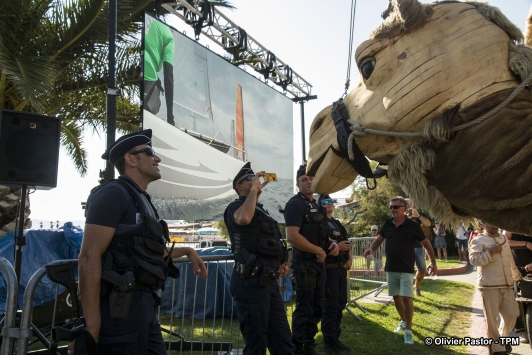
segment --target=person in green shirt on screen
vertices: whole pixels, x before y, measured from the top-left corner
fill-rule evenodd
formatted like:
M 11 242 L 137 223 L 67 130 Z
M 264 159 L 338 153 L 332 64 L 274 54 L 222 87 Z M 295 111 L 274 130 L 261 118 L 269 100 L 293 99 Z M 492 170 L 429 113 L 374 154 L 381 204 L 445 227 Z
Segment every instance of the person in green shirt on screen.
M 170 28 L 163 23 L 157 20 L 153 20 L 147 29 L 145 36 L 144 75 L 144 109 L 154 114 L 158 114 L 161 103 L 160 96 L 162 92 L 165 97 L 167 112 L 167 123 L 174 125 L 173 104 L 174 85 L 173 70 L 174 46 L 174 40 Z M 157 73 L 163 70 L 164 76 L 164 89 Z

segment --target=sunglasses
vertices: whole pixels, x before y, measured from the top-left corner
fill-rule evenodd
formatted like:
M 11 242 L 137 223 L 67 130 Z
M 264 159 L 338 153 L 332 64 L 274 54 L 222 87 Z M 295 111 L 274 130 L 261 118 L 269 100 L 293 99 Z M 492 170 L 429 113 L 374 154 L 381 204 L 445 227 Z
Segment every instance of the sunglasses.
M 240 180 L 237 184 L 241 184 L 244 181 L 250 181 L 256 176 L 254 175 L 248 175 L 246 176 Z
M 390 205 L 389 208 L 392 209 L 398 209 L 402 207 L 406 207 L 402 205 Z
M 370 230 L 373 232 L 373 231 L 377 232 L 379 230 L 375 229 Z
M 321 203 L 324 207 L 325 206 L 329 204 L 333 204 L 336 203 L 336 200 L 332 199 L 325 199 L 321 201 Z
M 145 148 L 135 151 L 128 153 L 131 155 L 136 155 L 144 152 L 145 153 L 149 156 L 152 157 L 154 157 L 156 154 L 152 147 L 148 147 L 150 148 Z

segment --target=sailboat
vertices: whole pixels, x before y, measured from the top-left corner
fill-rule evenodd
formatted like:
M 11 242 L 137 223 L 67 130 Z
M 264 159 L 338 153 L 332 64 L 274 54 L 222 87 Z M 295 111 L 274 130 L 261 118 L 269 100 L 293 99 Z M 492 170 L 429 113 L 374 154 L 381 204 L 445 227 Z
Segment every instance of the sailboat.
M 153 129 L 152 146 L 162 160 L 159 166 L 163 178 L 149 185 L 148 192 L 155 197 L 204 200 L 221 199 L 235 196 L 231 181 L 243 164 L 245 157 L 244 125 L 242 95 L 242 86 L 236 83 L 236 118 L 230 122 L 231 142 L 227 143 L 218 138 L 220 131 L 214 118 L 211 101 L 206 49 L 196 44 L 188 51 L 189 55 L 179 55 L 174 68 L 174 74 L 177 78 L 175 86 L 174 104 L 183 112 L 188 112 L 188 128 L 182 120 L 177 119 L 177 126 L 170 125 L 164 120 L 147 111 L 143 112 L 143 127 Z M 196 121 L 197 117 L 211 123 L 212 135 L 197 132 Z

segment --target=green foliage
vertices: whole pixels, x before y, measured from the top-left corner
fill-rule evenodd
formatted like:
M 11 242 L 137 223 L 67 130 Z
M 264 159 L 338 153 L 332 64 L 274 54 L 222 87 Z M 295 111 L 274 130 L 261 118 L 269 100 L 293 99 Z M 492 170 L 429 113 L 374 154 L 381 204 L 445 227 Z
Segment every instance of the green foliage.
M 214 228 L 216 228 L 220 230 L 220 236 L 224 238 L 225 239 L 229 239 L 229 233 L 226 224 L 223 222 L 225 221 L 216 221 L 214 224 Z
M 377 187 L 373 190 L 368 189 L 364 178 L 358 177 L 352 185 L 353 189 L 352 199 L 360 202 L 359 212 L 361 211 L 350 227 L 354 236 L 361 237 L 366 236 L 370 234 L 370 227 L 374 224 L 380 227 L 386 219 L 390 218 L 389 203 L 391 198 L 398 195 L 404 196 L 404 192 L 399 188 L 391 184 L 386 177 L 377 180 Z
M 80 174 L 84 175 L 87 170 L 86 154 L 83 148 L 83 134 L 85 127 L 97 131 L 105 131 L 108 66 L 108 0 L 1 0 L 0 8 L 0 109 L 20 110 L 55 116 L 62 119 L 61 142 Z M 121 94 L 117 101 L 117 129 L 124 134 L 139 129 L 140 57 L 140 31 L 142 27 L 142 15 L 144 11 L 155 11 L 155 3 L 151 0 L 121 0 L 117 6 L 116 73 L 117 88 Z M 232 5 L 224 0 L 212 2 L 214 5 L 233 9 Z

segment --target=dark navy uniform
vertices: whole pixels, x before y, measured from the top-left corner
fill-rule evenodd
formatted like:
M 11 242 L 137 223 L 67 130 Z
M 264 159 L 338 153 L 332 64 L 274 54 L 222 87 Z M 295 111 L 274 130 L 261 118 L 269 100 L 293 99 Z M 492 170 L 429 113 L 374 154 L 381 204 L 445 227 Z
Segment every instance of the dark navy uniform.
M 165 244 L 163 227 L 159 222 L 156 210 L 151 204 L 149 195 L 126 175 L 119 177 L 117 181 L 111 181 L 94 189 L 87 203 L 87 224 L 95 224 L 115 228 L 116 232 L 108 248 L 102 257 L 102 271 L 111 273 L 121 278 L 129 272 L 135 277 L 134 289 L 121 293 L 121 297 L 131 292 L 130 306 L 125 314 L 117 314 L 112 301 L 112 293 L 118 286 L 102 280 L 100 309 L 101 325 L 97 347 L 98 354 L 165 354 L 165 348 L 157 315 L 158 297 L 154 292 L 163 285 L 167 275 L 167 269 L 161 265 L 165 263 L 173 265 L 168 258 L 163 258 Z M 149 254 L 142 259 L 133 250 Z M 143 266 L 139 266 L 139 261 Z
M 240 328 L 245 342 L 244 355 L 266 354 L 266 348 L 273 355 L 290 354 L 294 353 L 290 330 L 278 283 L 280 263 L 285 261 L 285 248 L 281 243 L 277 223 L 258 202 L 255 208 L 255 213 L 249 225 L 239 225 L 235 223 L 234 212 L 246 201 L 246 196 L 241 196 L 228 206 L 224 214 L 224 219 L 230 235 L 232 251 L 235 257 L 235 266 L 231 279 L 230 289 L 236 303 Z
M 349 259 L 349 251 L 340 251 L 339 256 L 327 256 L 325 261 L 326 267 L 325 299 L 321 327 L 324 338 L 324 343 L 326 346 L 333 347 L 337 344 L 341 331 L 341 326 L 342 312 L 347 303 L 347 271 L 343 266 Z M 325 218 L 328 227 L 333 230 L 333 239 L 338 242 L 348 240 L 347 232 L 344 226 L 337 220 L 333 218 L 329 219 Z
M 294 247 L 291 267 L 293 268 L 296 284 L 296 306 L 292 318 L 292 340 L 299 352 L 303 347 L 307 353 L 314 354 L 314 338 L 318 330 L 317 324 L 321 321 L 323 302 L 325 295 L 325 281 L 326 277 L 325 264 L 317 262 L 315 254 L 304 252 Z M 310 200 L 300 192 L 286 203 L 284 212 L 286 227 L 296 226 L 300 228 L 299 233 L 315 245 L 320 246 L 323 250 L 327 250 L 329 245 L 326 228 L 323 222 L 323 216 L 314 199 Z

